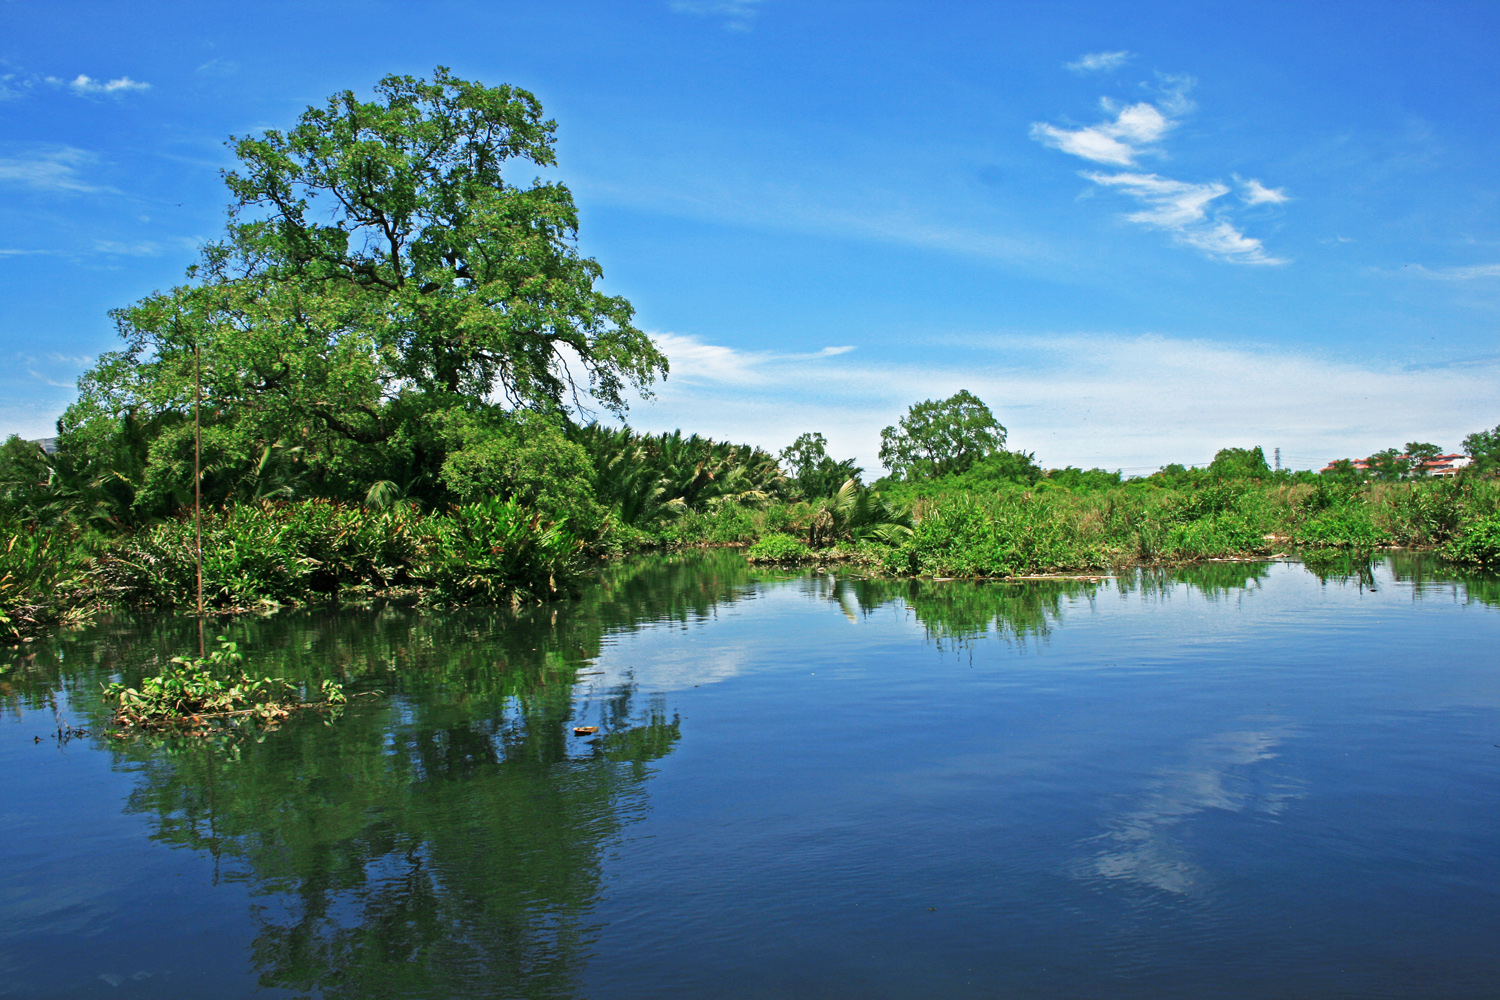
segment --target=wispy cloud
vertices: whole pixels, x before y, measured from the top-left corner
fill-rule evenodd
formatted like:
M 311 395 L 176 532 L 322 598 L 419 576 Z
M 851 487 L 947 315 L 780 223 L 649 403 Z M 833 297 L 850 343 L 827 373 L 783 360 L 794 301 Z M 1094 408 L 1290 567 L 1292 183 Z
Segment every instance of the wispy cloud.
M 1246 236 L 1223 218 L 1210 217 L 1209 209 L 1213 202 L 1229 193 L 1230 187 L 1216 182 L 1197 184 L 1173 180 L 1153 174 L 1084 172 L 1082 176 L 1099 185 L 1118 189 L 1130 195 L 1145 206 L 1144 210 L 1127 214 L 1127 221 L 1170 232 L 1179 243 L 1197 248 L 1218 259 L 1241 263 L 1266 265 L 1281 264 L 1287 261 L 1267 254 L 1260 240 Z
M 1270 204 L 1282 204 L 1290 200 L 1284 189 L 1270 189 L 1257 180 L 1253 179 L 1242 178 L 1235 174 L 1234 179 L 1241 187 L 1241 199 L 1247 205 Z
M 137 244 L 127 244 L 105 240 L 96 240 L 94 244 L 95 252 L 108 255 L 144 257 L 157 255 L 161 252 L 156 245 L 151 243 Z
M 809 362 L 846 354 L 856 349 L 850 345 L 830 346 L 808 353 L 762 352 L 747 352 L 724 346 L 707 344 L 697 338 L 669 333 L 654 333 L 652 337 L 671 360 L 671 379 L 676 382 L 693 384 L 764 385 L 775 379 L 780 368 L 789 363 Z
M 1429 268 L 1419 264 L 1406 265 L 1404 269 L 1423 276 L 1443 280 L 1469 280 L 1481 278 L 1500 277 L 1500 264 L 1492 264 Z
M 707 17 L 723 17 L 724 25 L 731 30 L 748 31 L 755 17 L 759 12 L 761 0 L 669 0 L 669 7 L 675 12 Z
M 72 389 L 76 387 L 76 382 L 69 382 L 59 381 L 48 377 L 28 367 L 27 374 L 36 380 L 44 384 L 55 388 Z
M 46 191 L 77 193 L 96 193 L 114 190 L 108 187 L 87 182 L 80 174 L 80 168 L 96 164 L 97 158 L 90 152 L 70 147 L 62 147 L 43 151 L 26 158 L 0 158 L 0 183 L 12 183 Z
M 1081 74 L 1091 72 L 1109 72 L 1121 67 L 1133 57 L 1133 53 L 1123 50 L 1085 54 L 1075 61 L 1065 64 L 1065 68 L 1073 72 Z
M 1095 184 L 1122 192 L 1141 203 L 1144 209 L 1124 216 L 1128 221 L 1169 232 L 1177 243 L 1195 248 L 1216 259 L 1234 263 L 1264 265 L 1287 263 L 1286 259 L 1268 254 L 1260 240 L 1246 235 L 1228 216 L 1228 207 L 1218 201 L 1233 190 L 1221 181 L 1184 182 L 1154 173 L 1126 172 L 1115 173 L 1085 172 L 1081 175 Z M 1042 144 L 1092 162 L 1119 167 L 1136 167 L 1139 156 L 1164 154 L 1158 145 L 1194 107 L 1186 95 L 1195 83 L 1190 77 L 1159 74 L 1160 92 L 1156 100 L 1119 107 L 1105 97 L 1100 103 L 1114 119 L 1090 126 L 1066 129 L 1047 123 L 1033 123 L 1031 136 Z M 1284 203 L 1290 199 L 1283 189 L 1272 189 L 1258 180 L 1233 176 L 1246 206 Z
M 25 89 L 32 85 L 32 81 L 14 73 L 0 74 L 0 102 L 21 97 Z
M 879 428 L 893 423 L 912 403 L 968 389 L 986 401 L 1009 429 L 1011 446 L 1034 452 L 1044 466 L 1101 466 L 1145 474 L 1166 463 L 1205 464 L 1225 446 L 1281 447 L 1289 467 L 1316 468 L 1337 457 L 1363 456 L 1416 436 L 1454 449 L 1465 434 L 1493 424 L 1494 386 L 1500 383 L 1500 358 L 1423 369 L 1368 359 L 1336 359 L 1274 347 L 1247 347 L 1176 337 L 1065 333 L 951 339 L 929 343 L 931 360 L 914 363 L 876 361 L 860 351 L 833 356 L 747 351 L 678 334 L 655 335 L 672 362 L 672 373 L 653 402 L 632 404 L 631 424 L 649 432 L 688 426 L 708 435 L 780 450 L 806 430 L 825 433 L 832 455 L 853 457 L 878 475 Z
M 195 70 L 196 74 L 206 76 L 229 76 L 238 72 L 239 66 L 236 61 L 216 58 L 199 65 Z
M 100 95 L 119 96 L 127 93 L 143 91 L 152 88 L 149 83 L 134 80 L 127 76 L 105 81 L 81 74 L 71 80 L 65 80 L 55 77 L 47 77 L 45 81 L 55 86 L 65 87 L 78 95 Z

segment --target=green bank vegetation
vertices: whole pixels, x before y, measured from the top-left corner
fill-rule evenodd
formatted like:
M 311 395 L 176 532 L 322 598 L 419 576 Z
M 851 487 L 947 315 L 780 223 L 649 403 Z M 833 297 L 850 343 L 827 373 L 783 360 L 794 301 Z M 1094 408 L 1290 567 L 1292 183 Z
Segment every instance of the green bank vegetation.
M 1438 547 L 1447 558 L 1481 567 L 1500 563 L 1496 470 L 1500 465 L 1500 428 L 1469 436 L 1470 468 L 1454 480 L 1423 480 L 1419 463 L 1371 458 L 1367 471 L 1339 465 L 1327 475 L 1270 471 L 1260 449 L 1224 449 L 1206 470 L 1171 466 L 1140 480 L 1097 469 L 1043 469 L 1032 454 L 1007 448 L 1006 429 L 972 393 L 921 402 L 880 435 L 885 477 L 867 485 L 854 461 L 833 459 L 821 434 L 806 433 L 778 453 L 686 433 L 642 434 L 597 418 L 624 418 L 627 396 L 649 397 L 669 361 L 635 323 L 627 300 L 598 291 L 601 267 L 577 249 L 578 212 L 565 185 L 512 176 L 555 166 L 555 127 L 529 92 L 460 80 L 440 67 L 430 80 L 388 76 L 368 102 L 347 91 L 307 110 L 289 130 L 231 139 L 230 221 L 177 285 L 113 312 L 122 343 L 84 374 L 51 453 L 13 436 L 0 450 L 0 639 L 20 642 L 109 606 L 192 607 L 197 595 L 195 499 L 201 492 L 203 583 L 207 608 L 226 613 L 329 601 L 405 600 L 437 605 L 530 603 L 568 596 L 599 561 L 624 552 L 695 545 L 752 545 L 751 557 L 772 562 L 845 559 L 886 575 L 993 578 L 1269 555 L 1292 548 Z

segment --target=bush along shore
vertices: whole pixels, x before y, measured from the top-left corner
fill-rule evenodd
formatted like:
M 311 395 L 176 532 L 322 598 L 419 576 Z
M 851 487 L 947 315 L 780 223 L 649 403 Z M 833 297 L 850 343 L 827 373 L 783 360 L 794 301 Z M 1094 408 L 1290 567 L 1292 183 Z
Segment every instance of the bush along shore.
M 1382 483 L 1200 478 L 1198 482 L 1143 479 L 1103 485 L 1060 485 L 1047 475 L 1032 483 L 981 483 L 954 476 L 892 485 L 883 493 L 850 480 L 831 497 L 721 496 L 716 503 L 665 505 L 655 518 L 626 523 L 616 508 L 585 532 L 512 499 L 485 500 L 429 512 L 405 502 L 378 508 L 326 499 L 241 501 L 203 509 L 204 601 L 212 613 L 244 613 L 322 602 L 360 603 L 384 598 L 433 605 L 509 605 L 571 597 L 599 560 L 631 551 L 711 545 L 746 545 L 749 560 L 768 563 L 853 562 L 864 572 L 898 576 L 1001 578 L 1105 571 L 1129 565 L 1175 565 L 1215 559 L 1262 558 L 1308 550 L 1422 547 L 1474 568 L 1500 569 L 1500 481 L 1489 478 Z M 191 610 L 196 597 L 195 524 L 190 512 L 114 534 L 64 523 L 47 526 L 13 519 L 0 536 L 6 559 L 0 578 L 0 626 L 9 642 L 24 641 L 113 605 Z
M 1272 470 L 1260 448 L 1224 448 L 1205 470 L 1172 465 L 1139 480 L 1098 469 L 1042 469 L 1030 453 L 1007 449 L 1007 431 L 985 403 L 967 391 L 917 404 L 879 435 L 883 477 L 868 485 L 853 460 L 830 457 L 822 434 L 805 433 L 779 452 L 677 432 L 651 435 L 583 419 L 598 409 L 624 419 L 627 398 L 649 396 L 670 365 L 624 298 L 600 292 L 601 266 L 580 252 L 577 210 L 564 184 L 523 179 L 556 165 L 555 124 L 527 90 L 460 79 L 439 67 L 429 79 L 388 76 L 368 102 L 346 90 L 284 128 L 230 140 L 228 224 L 187 268 L 185 281 L 111 312 L 122 342 L 79 377 L 77 397 L 45 446 L 13 436 L 0 445 L 0 642 L 22 642 L 121 604 L 180 610 L 196 606 L 201 512 L 203 593 L 208 611 L 234 613 L 325 601 L 413 600 L 437 605 L 530 603 L 574 594 L 592 562 L 630 551 L 698 545 L 748 545 L 751 559 L 787 563 L 852 558 L 873 573 L 998 578 L 1270 555 L 1290 549 L 1426 545 L 1472 567 L 1500 566 L 1500 427 L 1464 439 L 1465 468 L 1452 482 L 1427 478 L 1457 468 L 1436 444 L 1415 441 L 1315 473 Z

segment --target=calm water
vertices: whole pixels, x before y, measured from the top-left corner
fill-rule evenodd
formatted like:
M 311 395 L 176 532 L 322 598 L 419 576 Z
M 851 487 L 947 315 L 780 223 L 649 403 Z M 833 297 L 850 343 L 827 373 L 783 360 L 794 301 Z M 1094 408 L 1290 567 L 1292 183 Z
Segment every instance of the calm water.
M 1115 581 L 1004 585 L 875 582 L 750 569 L 737 552 L 719 552 L 617 565 L 578 602 L 520 613 L 389 610 L 280 616 L 231 626 L 258 669 L 313 680 L 334 675 L 372 696 L 331 724 L 307 718 L 256 739 L 224 743 L 56 739 L 57 719 L 94 730 L 103 719 L 98 684 L 195 648 L 193 627 L 166 619 L 118 620 L 37 649 L 31 661 L 0 651 L 0 996 L 202 998 L 209 997 L 1232 998 L 1500 997 L 1500 582 L 1458 578 L 1415 556 L 1320 567 L 1223 565 Z M 602 727 L 595 739 L 571 735 L 583 723 Z

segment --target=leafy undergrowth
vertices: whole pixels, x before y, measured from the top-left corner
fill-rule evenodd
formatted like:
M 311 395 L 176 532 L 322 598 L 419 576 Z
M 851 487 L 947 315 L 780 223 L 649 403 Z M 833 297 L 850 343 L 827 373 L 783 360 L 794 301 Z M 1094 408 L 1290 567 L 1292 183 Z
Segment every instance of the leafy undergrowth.
M 746 554 L 751 563 L 772 563 L 781 564 L 806 562 L 814 558 L 813 550 L 806 544 L 785 534 L 776 533 L 767 535 L 749 547 Z
M 253 678 L 243 670 L 237 644 L 221 636 L 216 649 L 202 659 L 176 657 L 157 675 L 145 679 L 137 689 L 116 683 L 103 688 L 103 699 L 114 707 L 113 721 L 122 737 L 130 730 L 169 730 L 201 735 L 251 722 L 261 728 L 273 728 L 296 711 L 311 710 L 335 712 L 348 701 L 341 684 L 325 679 L 318 690 L 321 700 L 306 700 L 299 686 L 283 678 Z
M 1500 513 L 1492 513 L 1487 516 L 1464 526 L 1455 538 L 1445 544 L 1440 551 L 1447 558 L 1457 563 L 1489 569 L 1500 569 Z
M 424 514 L 408 504 L 378 510 L 321 500 L 243 504 L 203 511 L 203 562 L 205 602 L 209 608 L 226 611 L 264 609 L 322 601 L 404 596 L 430 603 L 524 603 L 564 596 L 574 585 L 580 565 L 580 545 L 564 526 L 544 522 L 540 515 L 515 502 L 490 499 L 457 507 L 446 513 Z M 195 528 L 190 515 L 118 539 L 97 563 L 92 579 L 118 601 L 164 607 L 191 607 L 196 597 Z

